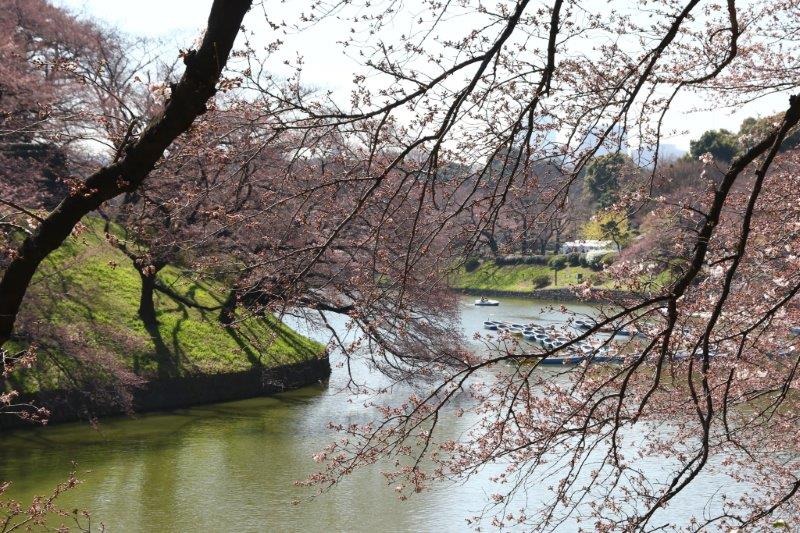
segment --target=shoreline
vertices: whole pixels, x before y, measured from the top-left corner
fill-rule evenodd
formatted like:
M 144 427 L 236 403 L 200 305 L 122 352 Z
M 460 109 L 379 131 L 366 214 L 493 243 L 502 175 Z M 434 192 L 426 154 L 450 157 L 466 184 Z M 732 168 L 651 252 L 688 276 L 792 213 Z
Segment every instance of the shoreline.
M 326 380 L 332 372 L 327 352 L 305 361 L 272 367 L 255 367 L 245 371 L 216 374 L 198 374 L 176 378 L 154 379 L 130 391 L 132 410 L 128 411 L 118 404 L 92 403 L 91 399 L 75 390 L 57 390 L 21 395 L 17 401 L 46 407 L 52 412 L 47 425 L 85 421 L 97 418 L 124 416 L 134 416 L 139 413 L 157 412 L 223 402 L 270 396 L 284 392 L 294 390 Z M 579 298 L 569 287 L 518 291 L 451 287 L 452 291 L 462 295 L 515 298 L 555 302 L 608 304 L 615 301 L 637 297 L 637 293 L 615 290 L 596 290 L 597 295 L 589 298 Z M 0 431 L 31 428 L 39 425 L 11 416 L 0 417 Z
M 530 291 L 509 291 L 490 289 L 462 288 L 451 287 L 452 291 L 462 294 L 472 296 L 505 297 L 518 298 L 532 300 L 542 300 L 573 303 L 614 303 L 620 300 L 639 298 L 638 294 L 630 291 L 597 289 L 597 295 L 587 298 L 581 298 L 575 295 L 572 288 L 535 289 Z
M 311 385 L 327 379 L 332 372 L 328 355 L 325 351 L 321 356 L 294 363 L 273 367 L 255 367 L 245 371 L 217 374 L 201 374 L 175 378 L 159 379 L 146 382 L 143 386 L 131 390 L 133 410 L 128 412 L 118 404 L 90 404 L 85 395 L 73 390 L 45 391 L 38 393 L 20 396 L 17 401 L 47 407 L 51 413 L 47 425 L 86 421 L 91 419 L 118 416 L 133 416 L 140 413 L 155 412 L 273 395 Z M 31 428 L 41 426 L 13 416 L 0 417 L 0 431 Z

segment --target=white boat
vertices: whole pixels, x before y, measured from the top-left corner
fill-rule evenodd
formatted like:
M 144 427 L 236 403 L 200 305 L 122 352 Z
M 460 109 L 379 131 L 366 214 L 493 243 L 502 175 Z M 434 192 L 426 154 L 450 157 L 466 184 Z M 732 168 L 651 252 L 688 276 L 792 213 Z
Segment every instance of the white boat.
M 595 350 L 592 346 L 584 343 L 577 345 L 577 349 L 582 355 L 587 356 L 593 354 Z
M 485 298 L 481 298 L 477 300 L 475 300 L 474 305 L 479 306 L 497 306 L 499 305 L 499 301 Z
M 558 338 L 552 340 L 553 346 L 559 349 L 560 349 L 567 345 L 570 341 L 566 339 Z

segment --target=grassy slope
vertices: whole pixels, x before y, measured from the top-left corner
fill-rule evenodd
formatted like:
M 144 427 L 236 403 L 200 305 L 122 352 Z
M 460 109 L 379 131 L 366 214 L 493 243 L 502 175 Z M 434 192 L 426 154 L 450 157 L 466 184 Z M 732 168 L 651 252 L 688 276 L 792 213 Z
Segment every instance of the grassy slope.
M 248 369 L 257 364 L 272 366 L 301 361 L 319 355 L 323 346 L 300 335 L 271 317 L 245 319 L 234 329 L 222 327 L 217 320 L 218 311 L 204 311 L 184 305 L 157 291 L 155 301 L 159 324 L 157 332 L 147 330 L 137 316 L 140 285 L 139 277 L 128 258 L 104 239 L 101 225 L 90 220 L 88 230 L 77 237 L 70 237 L 64 245 L 46 259 L 35 278 L 25 305 L 25 314 L 49 325 L 54 325 L 104 354 L 113 356 L 124 366 L 146 376 L 234 372 Z M 221 285 L 197 282 L 188 278 L 177 268 L 168 266 L 158 274 L 161 281 L 197 303 L 210 307 L 220 305 L 226 293 Z M 53 364 L 48 365 L 45 356 L 37 371 L 25 380 L 24 388 L 28 390 L 57 387 L 63 378 Z
M 544 288 L 557 288 L 568 287 L 576 284 L 578 273 L 582 274 L 584 280 L 597 273 L 588 268 L 568 266 L 558 272 L 558 285 L 554 283 L 553 269 L 545 265 L 520 265 L 498 266 L 490 261 L 485 261 L 475 270 L 467 273 L 462 267 L 451 279 L 451 285 L 455 288 L 483 289 L 507 291 L 529 291 L 534 288 L 531 280 L 540 275 L 545 275 L 549 277 L 551 284 Z

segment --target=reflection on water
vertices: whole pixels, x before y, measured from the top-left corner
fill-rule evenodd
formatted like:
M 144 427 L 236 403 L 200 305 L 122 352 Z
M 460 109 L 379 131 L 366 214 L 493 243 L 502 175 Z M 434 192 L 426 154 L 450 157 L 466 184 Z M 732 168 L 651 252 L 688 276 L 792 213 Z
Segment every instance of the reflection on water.
M 309 495 L 310 491 L 292 484 L 316 469 L 311 457 L 334 437 L 327 423 L 362 420 L 365 416 L 363 402 L 337 390 L 345 377 L 335 363 L 331 383 L 266 398 L 199 407 L 129 419 L 104 420 L 96 431 L 83 423 L 15 432 L 0 437 L 0 480 L 13 480 L 12 497 L 24 499 L 49 491 L 77 465 L 78 477 L 85 482 L 61 500 L 63 507 L 77 506 L 91 510 L 95 523 L 102 521 L 112 531 L 462 531 L 468 528 L 463 518 L 479 512 L 494 489 L 486 472 L 464 484 L 449 484 L 400 502 L 380 473 L 380 466 L 359 471 L 340 486 L 312 502 L 292 503 Z M 558 311 L 539 312 L 547 304 L 505 298 L 499 308 L 475 308 L 464 299 L 463 326 L 469 338 L 489 317 L 509 320 L 560 319 Z M 680 518 L 716 491 L 720 480 L 711 478 L 681 500 L 670 516 Z M 456 438 L 468 429 L 469 419 L 444 416 L 440 424 L 444 435 Z M 576 312 L 592 312 L 589 307 L 573 306 Z M 533 490 L 531 504 L 543 495 Z M 355 369 L 365 378 L 367 369 Z

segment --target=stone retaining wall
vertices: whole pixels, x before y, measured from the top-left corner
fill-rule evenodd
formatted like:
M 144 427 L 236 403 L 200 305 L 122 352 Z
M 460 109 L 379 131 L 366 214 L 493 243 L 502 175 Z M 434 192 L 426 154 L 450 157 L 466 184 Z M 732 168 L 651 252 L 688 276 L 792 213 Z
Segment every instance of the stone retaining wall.
M 328 378 L 331 372 L 329 358 L 323 357 L 272 368 L 263 367 L 240 372 L 220 374 L 206 374 L 149 381 L 143 386 L 132 391 L 134 412 L 144 412 L 189 407 L 195 405 L 237 400 L 270 395 L 313 384 Z M 48 423 L 57 423 L 84 420 L 91 416 L 98 417 L 124 414 L 119 405 L 87 405 L 87 398 L 80 391 L 45 391 L 35 395 L 25 395 L 18 398 L 17 402 L 30 402 L 47 407 L 52 412 Z M 0 416 L 0 429 L 5 429 L 29 426 L 31 424 L 12 416 Z

